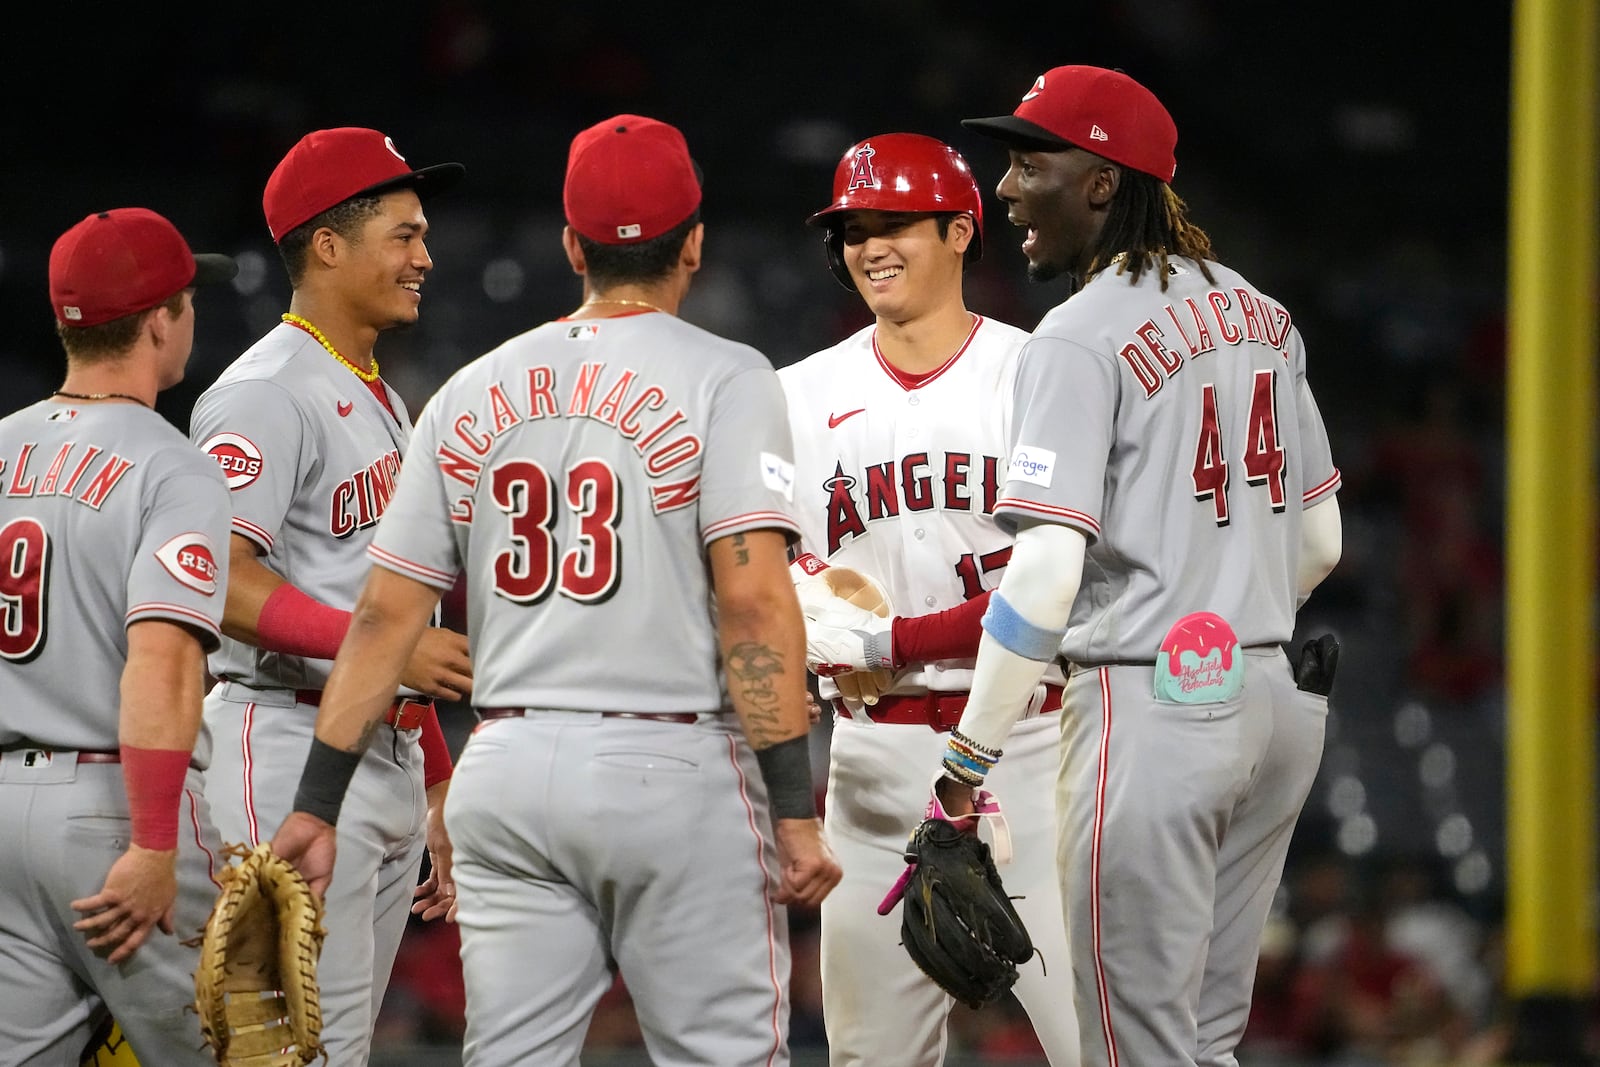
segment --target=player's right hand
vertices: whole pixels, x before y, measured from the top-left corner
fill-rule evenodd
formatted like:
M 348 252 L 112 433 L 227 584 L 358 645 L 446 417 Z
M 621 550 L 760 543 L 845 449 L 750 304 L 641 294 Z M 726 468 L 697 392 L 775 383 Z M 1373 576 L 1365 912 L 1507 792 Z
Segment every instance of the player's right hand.
M 774 823 L 779 862 L 780 884 L 773 898 L 777 904 L 817 907 L 842 877 L 842 871 L 823 834 L 820 818 L 805 819 L 776 819 Z
M 428 628 L 421 635 L 401 676 L 401 684 L 434 698 L 450 701 L 460 701 L 470 697 L 472 686 L 472 665 L 466 636 L 446 628 Z
M 127 851 L 113 863 L 100 892 L 90 897 L 72 901 L 70 907 L 87 916 L 74 923 L 74 928 L 84 934 L 90 948 L 113 964 L 124 962 L 144 943 L 154 926 L 169 934 L 173 932 L 173 911 L 177 893 L 176 872 L 176 849 L 157 851 L 130 844 Z
M 849 707 L 876 705 L 882 695 L 894 688 L 897 674 L 892 670 L 880 669 L 868 671 L 851 671 L 835 675 L 831 678 Z
M 324 897 L 331 880 L 336 856 L 336 832 L 334 826 L 307 812 L 295 811 L 289 814 L 271 840 L 272 852 L 294 865 L 319 897 Z

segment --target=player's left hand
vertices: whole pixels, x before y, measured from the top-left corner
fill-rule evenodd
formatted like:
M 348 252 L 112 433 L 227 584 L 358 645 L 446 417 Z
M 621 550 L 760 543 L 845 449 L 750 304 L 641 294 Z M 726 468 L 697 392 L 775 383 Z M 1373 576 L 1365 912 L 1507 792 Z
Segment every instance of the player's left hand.
M 124 962 L 144 943 L 154 926 L 169 934 L 173 932 L 173 911 L 177 893 L 176 872 L 176 849 L 157 851 L 130 844 L 127 851 L 112 864 L 102 889 L 93 896 L 72 901 L 70 907 L 87 916 L 74 923 L 74 928 L 85 935 L 89 947 L 113 964 Z
M 833 597 L 834 602 L 822 613 L 805 615 L 807 667 L 815 674 L 831 677 L 850 671 L 893 670 L 896 665 L 892 645 L 892 620 Z
M 272 852 L 295 866 L 319 898 L 324 898 L 331 880 L 336 856 L 336 832 L 334 826 L 307 812 L 293 811 L 284 821 L 271 841 Z
M 430 921 L 441 916 L 448 922 L 456 922 L 457 906 L 456 889 L 452 872 L 453 849 L 444 825 L 443 810 L 449 783 L 447 779 L 429 787 L 426 831 L 430 870 L 428 878 L 415 889 L 412 913 Z

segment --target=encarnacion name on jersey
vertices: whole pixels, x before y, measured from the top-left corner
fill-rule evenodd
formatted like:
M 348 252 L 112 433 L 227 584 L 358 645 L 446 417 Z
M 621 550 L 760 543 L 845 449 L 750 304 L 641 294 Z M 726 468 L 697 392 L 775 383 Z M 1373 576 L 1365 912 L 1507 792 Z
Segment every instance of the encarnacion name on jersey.
M 441 472 L 469 489 L 451 505 L 453 521 L 471 523 L 473 492 L 498 439 L 514 428 L 546 419 L 585 418 L 606 425 L 632 444 L 646 475 L 656 483 L 650 486 L 651 509 L 658 514 L 693 504 L 699 497 L 699 473 L 669 481 L 660 480 L 697 458 L 703 450 L 703 440 L 688 426 L 688 417 L 661 386 L 641 381 L 637 372 L 624 366 L 608 373 L 605 362 L 588 362 L 578 367 L 576 379 L 566 388 L 549 364 L 527 368 L 523 381 L 510 387 L 498 380 L 485 389 L 481 403 L 448 417 L 452 434 L 442 439 L 435 457 Z

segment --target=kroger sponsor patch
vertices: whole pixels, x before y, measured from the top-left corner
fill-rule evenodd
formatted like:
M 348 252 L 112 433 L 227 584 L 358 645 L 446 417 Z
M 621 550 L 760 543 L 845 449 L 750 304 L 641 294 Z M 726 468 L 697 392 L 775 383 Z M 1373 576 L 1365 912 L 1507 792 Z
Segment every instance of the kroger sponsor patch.
M 1029 445 L 1019 445 L 1012 454 L 1008 468 L 1008 480 L 1024 481 L 1047 488 L 1051 485 L 1056 462 L 1056 453 L 1051 450 Z

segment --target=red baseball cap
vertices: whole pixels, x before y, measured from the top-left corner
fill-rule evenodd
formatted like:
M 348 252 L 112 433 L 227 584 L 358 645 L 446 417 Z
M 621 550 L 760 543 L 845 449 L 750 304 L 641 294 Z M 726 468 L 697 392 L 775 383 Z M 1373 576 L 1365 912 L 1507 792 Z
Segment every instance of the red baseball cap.
M 155 212 L 144 208 L 120 208 L 89 215 L 56 240 L 49 259 L 49 283 L 52 306 L 59 323 L 74 327 L 94 326 L 159 305 L 183 289 L 230 280 L 238 273 L 233 259 L 219 254 L 194 255 L 174 224 Z
M 287 233 L 326 210 L 354 196 L 376 194 L 401 185 L 414 186 L 420 195 L 443 191 L 457 184 L 466 169 L 459 163 L 443 163 L 414 170 L 395 147 L 391 139 L 375 129 L 344 127 L 313 131 L 302 138 L 277 165 L 268 180 L 262 200 L 269 230 L 276 243 Z
M 563 195 L 566 220 L 576 232 L 599 243 L 611 245 L 635 244 L 662 235 L 688 218 L 701 205 L 700 177 L 681 131 L 668 124 L 639 115 L 621 114 L 589 127 L 575 137 L 570 148 Z
M 1038 77 L 1011 116 L 962 120 L 962 125 L 1014 145 L 1047 150 L 1079 147 L 1168 183 L 1174 178 L 1177 132 L 1173 119 L 1154 94 L 1122 72 L 1093 66 L 1072 65 L 1053 68 Z

